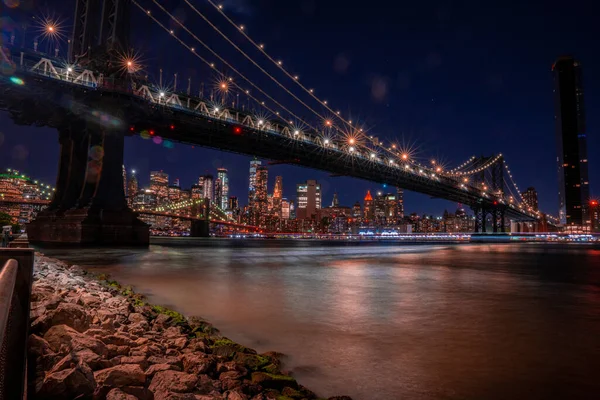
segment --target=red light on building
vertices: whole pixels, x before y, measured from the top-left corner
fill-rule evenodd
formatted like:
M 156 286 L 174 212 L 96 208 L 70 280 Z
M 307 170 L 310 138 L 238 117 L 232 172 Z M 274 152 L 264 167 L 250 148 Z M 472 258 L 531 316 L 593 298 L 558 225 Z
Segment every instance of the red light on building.
M 590 202 L 590 205 L 595 206 L 599 205 L 598 204 L 598 201 L 593 200 L 593 201 Z

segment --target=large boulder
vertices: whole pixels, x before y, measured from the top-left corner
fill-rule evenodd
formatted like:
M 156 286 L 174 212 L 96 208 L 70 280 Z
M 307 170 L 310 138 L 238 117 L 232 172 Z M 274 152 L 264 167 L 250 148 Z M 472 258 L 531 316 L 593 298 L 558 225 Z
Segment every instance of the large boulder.
M 132 386 L 140 386 L 145 384 L 146 380 L 146 376 L 140 366 L 136 364 L 122 364 L 124 365 L 119 365 L 94 372 L 94 377 L 98 385 L 103 386 L 115 387 Z
M 51 373 L 46 375 L 41 386 L 37 392 L 35 398 L 40 400 L 51 399 L 91 399 L 93 393 L 96 386 L 91 370 L 84 364 L 80 364 L 74 367 Z
M 60 352 L 77 351 L 87 349 L 91 349 L 94 353 L 105 356 L 109 353 L 104 343 L 92 337 L 81 334 L 74 329 L 66 325 L 57 325 L 51 327 L 44 335 L 44 339 L 48 342 L 52 350 L 56 352 Z
M 35 356 L 40 356 L 55 353 L 51 348 L 50 344 L 44 339 L 34 334 L 30 334 L 28 341 L 28 351 L 30 355 Z
M 152 379 L 149 389 L 154 392 L 156 397 L 157 393 L 168 393 L 172 392 L 179 393 L 187 393 L 193 390 L 198 380 L 196 376 L 182 372 L 168 370 L 168 371 L 157 372 Z
M 183 370 L 188 373 L 193 374 L 206 374 L 210 372 L 215 368 L 216 364 L 216 360 L 213 356 L 208 356 L 195 353 L 184 354 L 181 358 L 183 365 Z
M 64 302 L 59 304 L 55 310 L 48 311 L 33 322 L 31 328 L 33 332 L 45 332 L 52 326 L 64 324 L 74 329 L 79 332 L 84 332 L 89 328 L 90 322 L 90 318 L 83 307 L 79 305 L 71 303 Z

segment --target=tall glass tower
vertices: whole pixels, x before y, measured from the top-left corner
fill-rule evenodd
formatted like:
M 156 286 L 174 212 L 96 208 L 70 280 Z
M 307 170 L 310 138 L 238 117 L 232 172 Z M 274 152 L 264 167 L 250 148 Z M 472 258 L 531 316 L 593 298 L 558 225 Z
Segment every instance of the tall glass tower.
M 590 224 L 589 211 L 589 184 L 588 171 L 587 144 L 582 76 L 580 63 L 572 57 L 565 56 L 558 59 L 553 65 L 554 81 L 556 137 L 557 145 L 557 159 L 559 190 L 559 217 L 561 222 L 567 230 L 581 231 L 589 229 Z
M 224 168 L 217 168 L 217 181 L 219 181 L 220 193 L 219 192 L 220 198 L 215 200 L 219 202 L 219 206 L 224 210 L 228 210 L 229 194 L 229 189 L 228 170 Z

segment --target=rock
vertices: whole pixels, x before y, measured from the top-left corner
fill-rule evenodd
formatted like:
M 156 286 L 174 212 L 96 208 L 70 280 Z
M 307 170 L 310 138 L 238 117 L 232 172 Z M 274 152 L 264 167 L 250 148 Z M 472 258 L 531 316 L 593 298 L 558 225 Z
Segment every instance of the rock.
M 167 371 L 157 372 L 152 379 L 149 389 L 156 394 L 161 392 L 164 393 L 174 392 L 179 393 L 184 393 L 191 392 L 194 388 L 198 380 L 196 376 L 183 372 L 173 371 Z
M 330 397 L 326 400 L 352 400 L 352 398 L 348 396 L 336 396 L 332 397 Z
M 147 322 L 147 318 L 142 314 L 141 313 L 133 312 L 128 315 L 128 321 L 134 324 L 140 322 Z
M 75 354 L 78 359 L 79 360 L 86 363 L 93 371 L 110 367 L 114 365 L 109 361 L 103 358 L 89 349 L 85 349 L 79 351 Z
M 60 303 L 56 309 L 47 312 L 36 319 L 31 326 L 31 330 L 35 333 L 37 332 L 42 333 L 47 331 L 51 326 L 63 324 L 68 326 L 80 332 L 84 332 L 89 328 L 90 322 L 90 317 L 81 306 L 70 303 Z
M 304 398 L 305 397 L 300 391 L 293 389 L 289 387 L 285 387 L 281 392 L 282 396 L 285 396 L 293 399 L 297 399 L 299 400 Z
M 253 372 L 252 375 L 252 383 L 261 385 L 265 388 L 273 389 L 277 390 L 281 390 L 286 387 L 290 387 L 294 389 L 298 389 L 298 385 L 294 378 L 286 375 L 278 375 L 261 372 Z
M 47 354 L 51 354 L 55 352 L 51 348 L 49 343 L 44 339 L 34 334 L 30 334 L 28 341 L 28 351 L 30 355 L 37 356 L 41 356 Z
M 247 400 L 248 396 L 236 390 L 231 391 L 231 390 L 224 393 L 224 399 L 227 400 Z
M 65 351 L 75 351 L 87 349 L 91 349 L 95 353 L 104 356 L 108 356 L 108 351 L 104 343 L 98 340 L 80 333 L 74 329 L 66 325 L 57 325 L 52 327 L 45 333 L 44 338 L 49 344 L 53 351 L 58 352 L 62 348 L 67 350 Z
M 122 334 L 113 334 L 115 335 L 110 335 L 102 337 L 101 339 L 105 344 L 109 345 L 124 346 L 135 347 L 136 345 L 135 341 L 128 337 Z
M 132 395 L 139 399 L 140 400 L 154 400 L 154 396 L 152 392 L 147 388 L 142 386 L 126 386 L 121 388 L 121 390 L 128 394 Z
M 148 358 L 148 362 L 151 364 L 169 364 L 176 365 L 180 367 L 183 365 L 181 360 L 177 357 L 162 357 L 152 356 Z
M 238 352 L 235 355 L 233 360 L 236 362 L 245 366 L 251 370 L 256 371 L 260 369 L 260 368 L 269 364 L 271 360 L 267 357 L 259 355 L 247 354 Z
M 195 352 L 210 353 L 210 349 L 205 342 L 204 339 L 197 338 L 193 338 L 188 341 L 187 347 L 186 345 L 185 350 L 192 351 L 190 352 Z
M 101 305 L 101 301 L 99 297 L 91 294 L 84 294 L 78 298 L 78 304 L 85 306 L 92 307 L 97 307 Z
M 111 390 L 110 391 L 106 396 L 106 400 L 139 400 L 136 396 L 126 393 L 120 389 L 119 388 L 115 388 Z
M 144 356 L 126 356 L 128 357 L 123 357 L 120 359 L 120 363 L 123 364 L 135 364 L 140 365 L 145 370 L 148 366 L 148 362 Z
M 183 366 L 183 370 L 188 373 L 195 374 L 204 374 L 209 372 L 213 370 L 216 365 L 216 361 L 213 357 L 199 354 L 195 353 L 190 353 L 182 355 L 181 359 Z
M 93 377 L 81 365 L 75 367 L 63 370 L 58 372 L 47 374 L 43 381 L 42 385 L 36 393 L 35 399 L 80 399 L 91 398 L 95 388 L 96 384 Z
M 131 347 L 127 346 L 107 345 L 108 354 L 108 358 L 112 358 L 118 356 L 126 356 L 130 354 L 130 348 Z
M 170 364 L 154 364 L 147 369 L 145 373 L 148 376 L 153 376 L 155 373 L 168 370 L 181 371 L 181 370 L 178 366 Z
M 187 338 L 184 336 L 169 341 L 170 344 L 174 347 L 178 349 L 183 349 L 187 344 Z
M 94 372 L 94 377 L 98 385 L 114 387 L 133 386 L 145 385 L 146 377 L 140 366 L 136 364 L 123 364 Z

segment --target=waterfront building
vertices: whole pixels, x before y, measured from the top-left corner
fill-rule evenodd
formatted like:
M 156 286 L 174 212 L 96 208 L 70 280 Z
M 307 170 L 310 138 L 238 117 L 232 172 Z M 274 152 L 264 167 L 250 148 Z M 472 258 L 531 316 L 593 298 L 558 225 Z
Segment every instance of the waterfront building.
M 155 194 L 156 198 L 156 203 L 159 205 L 165 203 L 168 199 L 168 193 L 169 175 L 161 171 L 151 171 L 150 176 L 150 190 Z
M 370 190 L 368 190 L 366 196 L 365 194 L 364 203 L 363 221 L 368 224 L 372 223 L 374 218 L 373 198 L 370 192 Z
M 296 213 L 297 219 L 303 220 L 304 219 L 317 219 L 317 214 L 321 207 L 321 187 L 316 180 L 307 180 L 305 183 L 297 185 L 297 208 Z
M 30 201 L 35 200 L 49 201 L 54 193 L 54 188 L 33 180 L 25 175 L 14 169 L 6 169 L 5 173 L 0 173 L 0 212 L 5 213 L 11 216 L 14 224 L 23 224 L 31 221 L 37 214 L 42 209 L 47 206 L 42 203 L 30 203 Z M 10 202 L 2 202 L 2 200 L 10 200 Z
M 559 219 L 568 231 L 581 231 L 590 226 L 589 209 L 589 189 L 587 144 L 581 64 L 571 56 L 565 56 L 558 59 L 554 64 L 552 68 L 554 75 L 555 116 L 556 132 L 559 193 Z
M 596 200 L 592 200 L 591 199 L 589 208 L 590 212 L 591 226 L 591 231 L 594 233 L 600 233 L 600 203 Z
M 525 203 L 534 211 L 538 211 L 538 195 L 536 189 L 533 187 L 529 187 L 526 191 L 521 193 L 521 195 Z
M 218 196 L 216 200 L 219 202 L 219 206 L 224 210 L 228 209 L 229 193 L 229 187 L 228 170 L 225 168 L 217 168 L 217 180 L 219 183 L 219 192 Z

